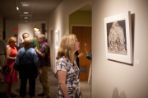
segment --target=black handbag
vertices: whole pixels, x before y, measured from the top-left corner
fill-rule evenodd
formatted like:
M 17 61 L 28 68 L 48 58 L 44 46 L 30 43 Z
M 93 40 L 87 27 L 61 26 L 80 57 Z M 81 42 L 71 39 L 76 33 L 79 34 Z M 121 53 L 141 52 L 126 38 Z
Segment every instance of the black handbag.
M 7 65 L 6 65 L 2 67 L 2 72 L 3 74 L 7 74 L 10 73 L 10 67 Z

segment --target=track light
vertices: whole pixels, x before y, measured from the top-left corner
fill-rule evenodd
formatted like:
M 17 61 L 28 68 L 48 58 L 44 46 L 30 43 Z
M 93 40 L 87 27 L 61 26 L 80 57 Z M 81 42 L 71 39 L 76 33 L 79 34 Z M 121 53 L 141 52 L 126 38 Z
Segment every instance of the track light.
M 16 10 L 19 11 L 19 7 L 17 6 L 16 5 Z
M 24 12 L 24 14 L 29 14 L 29 12 Z

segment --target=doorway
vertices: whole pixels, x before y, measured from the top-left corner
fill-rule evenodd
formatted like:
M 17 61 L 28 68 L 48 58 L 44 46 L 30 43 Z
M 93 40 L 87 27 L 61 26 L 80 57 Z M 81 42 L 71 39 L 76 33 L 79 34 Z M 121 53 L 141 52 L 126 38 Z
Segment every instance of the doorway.
M 80 65 L 80 80 L 83 81 L 87 81 L 89 77 L 88 77 L 90 73 L 89 72 L 90 64 L 90 60 L 87 59 L 86 56 L 85 46 L 84 46 L 86 43 L 89 51 L 91 48 L 91 26 L 72 26 L 72 33 L 74 33 L 77 37 L 80 43 L 80 48 L 79 53 L 84 53 L 82 54 L 84 55 L 79 58 L 80 62 L 79 61 Z
M 91 6 L 92 8 L 91 4 L 89 4 L 70 14 L 69 19 L 69 29 L 70 33 L 72 33 L 76 35 L 80 43 L 80 48 L 79 53 L 83 53 L 83 57 L 82 55 L 79 59 L 80 69 L 80 85 L 81 83 L 80 88 L 82 93 L 82 97 L 85 98 L 91 98 L 91 82 L 88 81 L 91 81 L 91 73 L 90 69 L 91 61 L 86 58 L 85 46 L 83 45 L 87 44 L 87 50 L 90 51 L 91 49 L 91 38 L 92 32 L 91 27 L 92 29 L 91 24 L 92 20 L 91 19 L 92 13 Z

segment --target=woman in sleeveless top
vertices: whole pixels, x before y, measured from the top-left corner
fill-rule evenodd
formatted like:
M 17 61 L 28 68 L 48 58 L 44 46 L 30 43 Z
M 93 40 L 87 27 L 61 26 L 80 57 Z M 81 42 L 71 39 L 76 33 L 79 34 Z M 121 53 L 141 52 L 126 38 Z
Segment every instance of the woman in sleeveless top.
M 14 37 L 10 37 L 10 39 L 8 41 L 8 45 L 6 47 L 6 65 L 4 66 L 9 66 L 10 70 L 7 74 L 4 75 L 4 79 L 5 81 L 8 85 L 7 92 L 8 98 L 11 98 L 12 92 L 11 94 L 12 84 L 17 81 L 17 73 L 13 66 L 14 66 L 15 61 L 17 53 L 17 49 L 15 44 L 16 42 L 16 38 Z

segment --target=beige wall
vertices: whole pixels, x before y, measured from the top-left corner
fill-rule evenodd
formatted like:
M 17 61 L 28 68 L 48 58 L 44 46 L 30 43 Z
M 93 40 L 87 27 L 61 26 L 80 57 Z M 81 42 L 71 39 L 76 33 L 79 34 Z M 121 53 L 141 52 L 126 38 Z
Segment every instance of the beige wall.
M 147 12 L 148 6 L 148 1 L 146 0 L 97 0 L 93 0 L 92 19 L 92 50 L 93 54 L 92 67 L 92 98 L 148 98 L 148 93 L 147 95 L 148 89 L 148 44 L 146 44 L 148 41 L 148 10 Z M 134 49 L 133 54 L 134 58 L 133 65 L 129 65 L 116 62 L 110 61 L 105 58 L 105 39 L 104 32 L 105 34 L 104 27 L 104 19 L 105 17 L 115 15 L 124 12 L 128 12 L 126 11 L 130 11 L 135 15 L 134 24 L 134 30 L 133 39 Z
M 29 36 L 30 34 L 33 38 L 33 27 L 32 23 L 19 23 L 18 26 L 19 30 L 18 39 L 19 43 L 22 43 L 23 39 L 22 38 L 22 34 L 25 33 L 29 33 Z
M 91 11 L 81 11 L 79 10 L 73 13 L 69 16 L 69 32 L 72 33 L 72 26 L 91 26 L 91 17 L 92 19 L 91 15 Z

